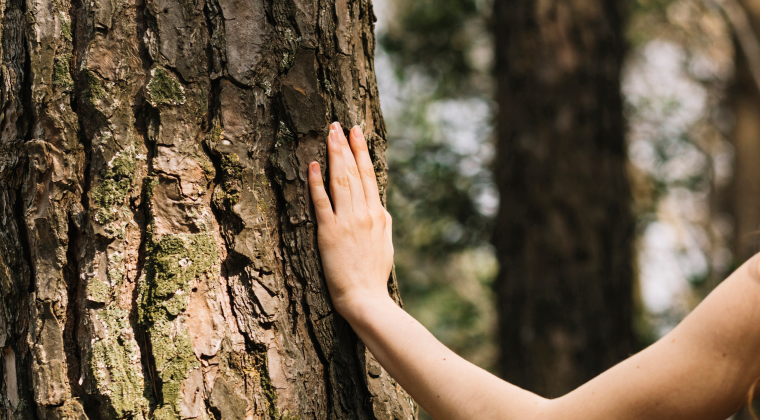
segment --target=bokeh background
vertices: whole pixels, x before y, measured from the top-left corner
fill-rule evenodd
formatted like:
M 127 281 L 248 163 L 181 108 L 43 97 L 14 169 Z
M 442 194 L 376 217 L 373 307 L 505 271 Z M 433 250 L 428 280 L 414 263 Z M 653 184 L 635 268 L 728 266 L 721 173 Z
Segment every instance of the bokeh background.
M 625 41 L 619 87 L 622 96 L 627 159 L 625 171 L 630 187 L 630 206 L 634 221 L 631 236 L 632 305 L 630 321 L 635 338 L 633 352 L 650 344 L 668 332 L 730 272 L 760 248 L 760 106 L 758 91 L 760 52 L 760 1 L 722 0 L 522 1 L 531 8 L 550 3 L 561 13 L 563 4 L 571 10 L 580 4 L 618 4 L 623 24 L 619 30 Z M 377 44 L 376 66 L 381 102 L 389 133 L 388 157 L 390 180 L 388 207 L 394 218 L 396 268 L 405 308 L 445 344 L 473 363 L 499 375 L 498 304 L 494 284 L 500 268 L 493 243 L 500 194 L 492 173 L 505 162 L 497 162 L 497 78 L 494 52 L 504 40 L 494 38 L 494 0 L 375 0 Z

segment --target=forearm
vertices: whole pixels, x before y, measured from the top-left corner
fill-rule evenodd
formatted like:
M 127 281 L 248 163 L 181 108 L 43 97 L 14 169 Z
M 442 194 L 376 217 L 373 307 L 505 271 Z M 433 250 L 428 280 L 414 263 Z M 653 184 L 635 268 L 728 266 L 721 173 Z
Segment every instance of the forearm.
M 538 417 L 546 402 L 543 398 L 505 382 L 461 358 L 443 345 L 418 322 L 388 298 L 356 303 L 353 310 L 344 311 L 344 315 L 365 344 L 382 365 L 417 402 L 437 420 L 458 419 L 530 419 Z

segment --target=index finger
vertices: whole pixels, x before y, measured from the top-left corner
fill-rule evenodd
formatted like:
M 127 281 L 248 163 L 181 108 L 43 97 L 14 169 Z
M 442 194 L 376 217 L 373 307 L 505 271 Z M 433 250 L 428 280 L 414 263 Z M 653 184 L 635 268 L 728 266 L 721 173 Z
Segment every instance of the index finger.
M 310 163 L 308 174 L 308 181 L 313 202 L 318 225 L 320 225 L 334 221 L 334 215 L 331 203 L 325 189 L 319 164 L 315 161 Z
M 366 140 L 359 126 L 354 126 L 349 133 L 349 140 L 352 152 L 355 158 L 356 162 L 361 178 L 365 196 L 368 206 L 375 209 L 383 207 L 379 195 L 379 191 L 372 161 L 368 152 Z

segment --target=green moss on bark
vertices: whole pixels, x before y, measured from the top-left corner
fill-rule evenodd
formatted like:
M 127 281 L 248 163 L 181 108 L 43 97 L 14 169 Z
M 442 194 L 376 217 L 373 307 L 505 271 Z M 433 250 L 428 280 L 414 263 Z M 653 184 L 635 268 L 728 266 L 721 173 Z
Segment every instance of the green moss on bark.
M 70 73 L 70 64 L 71 54 L 65 54 L 54 58 L 53 83 L 54 85 L 66 89 L 73 89 L 74 83 Z
M 93 341 L 88 364 L 96 385 L 101 394 L 107 397 L 112 418 L 124 419 L 129 418 L 141 418 L 143 413 L 147 411 L 149 403 L 144 394 L 146 388 L 140 361 L 140 355 L 129 320 L 129 312 L 112 305 L 110 305 L 96 313 L 101 325 L 102 336 Z
M 62 37 L 68 41 L 72 41 L 72 39 L 71 22 L 67 20 L 63 20 L 61 23 L 61 33 Z
M 149 227 L 146 248 L 146 276 L 140 287 L 139 320 L 145 325 L 150 337 L 151 349 L 160 385 L 162 400 L 154 414 L 154 418 L 177 419 L 181 400 L 180 392 L 182 381 L 186 379 L 190 371 L 200 367 L 194 353 L 185 322 L 185 312 L 189 303 L 189 295 L 193 280 L 203 275 L 216 276 L 218 256 L 217 245 L 212 234 L 208 232 L 193 234 L 165 234 L 159 239 L 154 237 L 152 227 Z
M 99 279 L 93 277 L 88 281 L 87 288 L 87 299 L 93 302 L 105 303 L 109 301 L 111 296 L 111 287 L 107 284 Z
M 102 178 L 101 182 L 91 191 L 91 196 L 96 208 L 94 220 L 104 226 L 105 233 L 113 237 L 122 237 L 125 223 L 112 223 L 118 220 L 128 220 L 130 213 L 128 206 L 128 198 L 133 187 L 133 179 L 137 166 L 136 160 L 140 158 L 133 145 L 116 154 L 108 163 L 108 168 Z
M 106 96 L 106 92 L 103 88 L 101 84 L 100 80 L 96 74 L 90 70 L 86 70 L 82 72 L 86 78 L 87 85 L 83 93 L 85 97 L 89 99 L 93 103 L 98 101 Z
M 186 100 L 184 89 L 177 79 L 165 69 L 160 67 L 155 67 L 151 72 L 151 79 L 147 86 L 150 101 L 154 106 L 163 105 L 175 105 L 184 104 Z

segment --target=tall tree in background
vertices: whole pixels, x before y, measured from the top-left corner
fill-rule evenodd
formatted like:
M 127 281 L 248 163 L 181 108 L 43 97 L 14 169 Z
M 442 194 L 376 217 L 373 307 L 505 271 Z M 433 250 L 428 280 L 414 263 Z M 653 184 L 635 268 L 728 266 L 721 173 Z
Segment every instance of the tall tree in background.
M 634 349 L 632 248 L 634 223 L 630 208 L 630 190 L 626 176 L 626 159 L 620 81 L 620 72 L 624 53 L 623 2 L 616 0 L 543 0 L 495 1 L 493 14 L 499 110 L 495 179 L 501 194 L 494 239 L 501 270 L 496 282 L 501 372 L 506 380 L 545 396 L 557 398 L 629 355 Z
M 732 139 L 735 151 L 734 173 L 732 197 L 729 204 L 734 221 L 734 244 L 733 248 L 735 263 L 738 266 L 760 250 L 760 237 L 758 230 L 760 226 L 760 172 L 757 167 L 760 160 L 760 95 L 760 80 L 753 78 L 753 72 L 757 75 L 760 70 L 757 66 L 760 58 L 756 56 L 748 59 L 748 54 L 758 55 L 760 52 L 752 49 L 752 40 L 746 37 L 754 38 L 754 43 L 758 42 L 757 34 L 760 29 L 760 5 L 755 1 L 740 1 L 724 2 L 725 11 L 733 25 L 736 42 L 735 72 L 732 86 L 729 89 L 729 101 L 733 112 L 734 120 Z
M 760 172 L 757 167 L 760 160 L 760 93 L 760 69 L 758 65 L 760 58 L 757 48 L 760 28 L 760 4 L 755 1 L 736 1 L 721 1 L 728 21 L 732 24 L 735 43 L 735 68 L 734 77 L 728 91 L 728 101 L 733 113 L 734 123 L 731 138 L 734 149 L 734 176 L 725 201 L 734 221 L 733 246 L 734 266 L 740 265 L 760 250 Z M 738 420 L 750 420 L 757 417 L 744 408 L 733 417 Z
M 369 0 L 319 2 L 307 0 L 178 2 L 170 0 L 69 2 L 8 0 L 2 8 L 0 186 L 0 419 L 280 419 L 305 418 L 358 419 L 415 418 L 413 402 L 379 366 L 342 319 L 333 313 L 321 270 L 305 178 L 308 162 L 325 158 L 324 140 L 330 120 L 363 125 L 381 181 L 385 185 L 385 128 L 378 103 L 374 69 L 373 11 Z

